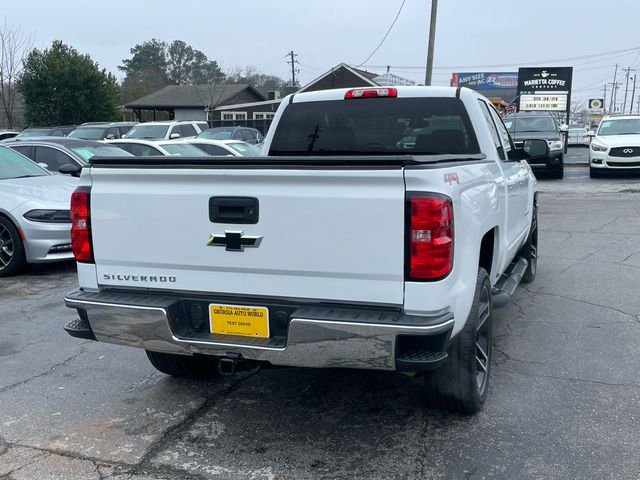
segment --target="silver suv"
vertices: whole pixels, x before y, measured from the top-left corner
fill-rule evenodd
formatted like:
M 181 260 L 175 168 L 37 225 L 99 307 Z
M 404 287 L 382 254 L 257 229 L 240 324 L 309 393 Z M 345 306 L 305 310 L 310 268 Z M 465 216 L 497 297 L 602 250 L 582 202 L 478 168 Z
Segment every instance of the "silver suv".
M 203 131 L 209 128 L 205 121 L 159 121 L 157 122 L 151 122 L 141 123 L 132 128 L 123 138 L 130 139 L 165 140 L 193 138 Z

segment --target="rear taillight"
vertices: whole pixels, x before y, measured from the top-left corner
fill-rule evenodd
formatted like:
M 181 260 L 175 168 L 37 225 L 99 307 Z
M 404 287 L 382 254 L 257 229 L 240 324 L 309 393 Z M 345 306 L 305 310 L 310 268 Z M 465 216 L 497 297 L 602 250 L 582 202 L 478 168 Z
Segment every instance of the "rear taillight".
M 408 212 L 407 218 L 408 224 L 407 238 L 408 250 L 407 266 L 408 280 L 435 280 L 444 277 L 451 271 L 453 263 L 453 209 L 451 199 L 445 196 L 436 194 L 426 195 L 416 194 L 409 196 L 407 204 Z
M 397 90 L 394 88 L 377 88 L 360 88 L 348 90 L 345 95 L 345 99 L 367 98 L 380 97 L 397 97 Z
M 81 186 L 73 192 L 71 197 L 70 214 L 72 226 L 71 227 L 71 242 L 73 254 L 78 262 L 89 263 L 93 263 L 93 255 L 91 242 L 90 215 L 90 188 Z

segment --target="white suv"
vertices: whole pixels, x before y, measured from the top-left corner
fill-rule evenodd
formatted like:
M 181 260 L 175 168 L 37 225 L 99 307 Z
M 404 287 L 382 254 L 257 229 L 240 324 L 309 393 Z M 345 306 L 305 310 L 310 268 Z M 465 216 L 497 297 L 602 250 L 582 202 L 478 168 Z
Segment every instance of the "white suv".
M 607 116 L 603 118 L 596 133 L 590 132 L 592 139 L 590 147 L 590 177 L 596 177 L 608 170 L 624 171 L 633 170 L 640 171 L 640 115 L 622 115 L 618 116 Z
M 159 121 L 157 122 L 151 122 L 141 123 L 132 128 L 123 138 L 134 139 L 159 140 L 159 139 L 168 140 L 189 138 L 193 138 L 203 131 L 209 128 L 207 122 L 201 121 Z

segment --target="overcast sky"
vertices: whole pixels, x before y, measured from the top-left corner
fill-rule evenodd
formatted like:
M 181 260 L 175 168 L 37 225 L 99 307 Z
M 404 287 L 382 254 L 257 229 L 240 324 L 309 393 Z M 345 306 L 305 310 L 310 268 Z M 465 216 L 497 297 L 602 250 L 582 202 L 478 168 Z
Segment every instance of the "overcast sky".
M 88 54 L 102 66 L 121 77 L 117 67 L 136 43 L 155 38 L 167 41 L 181 39 L 218 61 L 225 70 L 238 66 L 253 65 L 263 72 L 291 78 L 285 56 L 292 49 L 298 54 L 301 83 L 306 83 L 341 61 L 356 66 L 365 60 L 381 40 L 399 9 L 403 0 L 183 0 L 176 2 L 149 0 L 97 2 L 82 0 L 28 0 L 14 3 L 5 13 L 7 22 L 34 34 L 36 47 L 46 47 L 55 39 L 59 39 Z M 447 85 L 452 71 L 512 71 L 522 66 L 574 66 L 574 98 L 601 97 L 604 83 L 613 81 L 614 64 L 640 68 L 640 38 L 638 34 L 640 15 L 640 0 L 615 0 L 616 9 L 607 7 L 609 2 L 593 0 L 439 0 L 434 84 Z M 362 68 L 382 73 L 389 64 L 393 73 L 423 83 L 430 0 L 406 0 L 399 19 L 381 48 Z M 565 58 L 593 55 L 635 47 L 639 49 L 625 54 L 614 54 L 570 61 L 556 61 Z M 514 66 L 483 67 L 507 63 Z

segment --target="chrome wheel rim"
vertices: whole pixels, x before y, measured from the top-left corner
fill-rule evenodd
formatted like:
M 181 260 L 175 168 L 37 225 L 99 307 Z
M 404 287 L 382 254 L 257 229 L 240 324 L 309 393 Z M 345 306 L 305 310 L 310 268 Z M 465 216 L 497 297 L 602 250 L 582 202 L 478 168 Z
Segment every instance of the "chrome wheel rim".
M 5 269 L 10 263 L 13 258 L 14 254 L 14 240 L 9 230 L 5 226 L 0 224 L 0 271 Z
M 481 290 L 479 310 L 479 318 L 476 330 L 476 349 L 475 359 L 476 369 L 476 379 L 478 390 L 482 396 L 486 387 L 489 375 L 492 344 L 491 339 L 491 311 L 490 296 L 488 288 L 485 284 Z

